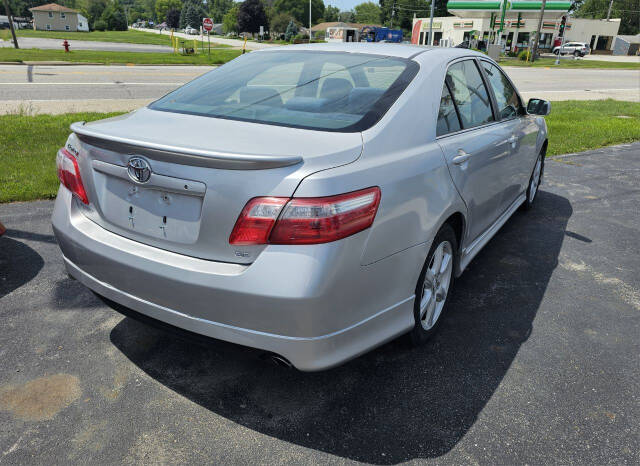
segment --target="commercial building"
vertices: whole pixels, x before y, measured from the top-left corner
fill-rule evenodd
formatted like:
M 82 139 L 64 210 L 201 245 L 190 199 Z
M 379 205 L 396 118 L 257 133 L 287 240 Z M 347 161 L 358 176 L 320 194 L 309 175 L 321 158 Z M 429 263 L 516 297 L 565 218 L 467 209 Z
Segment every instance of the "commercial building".
M 29 8 L 33 16 L 33 26 L 34 30 L 62 31 L 89 31 L 88 20 L 76 10 L 53 3 Z
M 465 41 L 475 39 L 481 44 L 496 43 L 496 36 L 502 28 L 499 41 L 507 51 L 526 48 L 530 46 L 538 26 L 542 1 L 535 0 L 508 1 L 503 15 L 503 1 L 487 0 L 449 0 L 447 7 L 449 12 L 455 16 L 433 18 L 433 45 L 457 45 Z M 594 50 L 611 50 L 614 37 L 618 34 L 620 19 L 603 20 L 575 18 L 569 18 L 565 26 L 564 37 L 565 41 L 585 42 Z M 539 46 L 542 52 L 551 51 L 556 40 L 560 35 L 561 17 L 567 14 L 571 5 L 570 1 L 548 0 L 546 4 L 542 26 Z M 427 45 L 430 18 L 414 18 L 413 23 L 412 43 Z

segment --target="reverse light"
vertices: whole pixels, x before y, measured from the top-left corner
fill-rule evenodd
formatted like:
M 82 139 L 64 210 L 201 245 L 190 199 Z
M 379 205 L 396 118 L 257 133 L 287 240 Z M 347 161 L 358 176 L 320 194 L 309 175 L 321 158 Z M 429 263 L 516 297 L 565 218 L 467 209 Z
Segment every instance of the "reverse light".
M 279 198 L 269 197 L 252 199 L 245 207 L 239 217 L 229 240 L 230 244 L 242 245 L 273 244 L 315 244 L 331 242 L 347 237 L 370 227 L 374 220 L 379 205 L 381 194 L 378 186 L 335 196 L 312 198 Z
M 56 159 L 57 173 L 60 182 L 85 204 L 89 205 L 89 201 L 81 177 L 78 164 L 76 157 L 63 148 L 58 151 Z

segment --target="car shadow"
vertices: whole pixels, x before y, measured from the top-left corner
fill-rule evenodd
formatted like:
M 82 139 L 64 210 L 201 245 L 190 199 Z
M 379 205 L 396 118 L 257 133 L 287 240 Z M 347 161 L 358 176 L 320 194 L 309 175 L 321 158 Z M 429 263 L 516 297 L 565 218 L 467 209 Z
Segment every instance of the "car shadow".
M 44 264 L 43 258 L 33 249 L 22 242 L 11 239 L 12 230 L 7 230 L 6 234 L 0 238 L 0 298 L 8 294 L 32 280 L 39 272 L 42 268 Z
M 417 458 L 437 457 L 450 451 L 472 426 L 483 408 L 500 384 L 522 345 L 529 337 L 535 317 L 557 261 L 572 208 L 567 198 L 541 191 L 535 208 L 527 213 L 516 213 L 476 258 L 455 285 L 449 308 L 438 333 L 425 347 L 413 348 L 400 338 L 335 369 L 317 373 L 304 373 L 268 365 L 256 357 L 259 351 L 209 339 L 206 345 L 186 341 L 170 332 L 155 328 L 130 318 L 123 319 L 111 332 L 111 342 L 147 374 L 170 389 L 209 410 L 248 428 L 285 441 L 348 459 L 380 464 L 392 464 Z

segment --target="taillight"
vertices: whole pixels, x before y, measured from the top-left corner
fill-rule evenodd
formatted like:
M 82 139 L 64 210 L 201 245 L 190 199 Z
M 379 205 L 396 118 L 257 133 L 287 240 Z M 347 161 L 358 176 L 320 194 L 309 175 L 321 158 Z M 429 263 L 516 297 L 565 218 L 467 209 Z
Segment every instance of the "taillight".
M 381 195 L 378 186 L 349 193 L 329 197 L 311 198 L 279 198 L 269 197 L 252 199 L 245 207 L 239 217 L 229 240 L 230 244 L 243 245 L 270 244 L 320 244 L 338 240 L 354 234 L 370 227 L 374 220 L 379 204 Z
M 85 204 L 89 204 L 89 202 L 81 177 L 78 164 L 76 158 L 70 153 L 66 149 L 62 148 L 58 152 L 56 159 L 57 169 L 57 174 L 60 182 Z

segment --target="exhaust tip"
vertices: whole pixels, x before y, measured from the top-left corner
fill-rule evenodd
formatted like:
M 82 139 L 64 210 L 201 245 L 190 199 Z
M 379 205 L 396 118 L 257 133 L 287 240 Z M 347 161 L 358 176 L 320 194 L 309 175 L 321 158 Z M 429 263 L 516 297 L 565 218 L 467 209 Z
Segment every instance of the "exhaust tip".
M 285 368 L 290 369 L 294 366 L 284 357 L 274 353 L 264 353 L 260 358 L 276 366 Z

